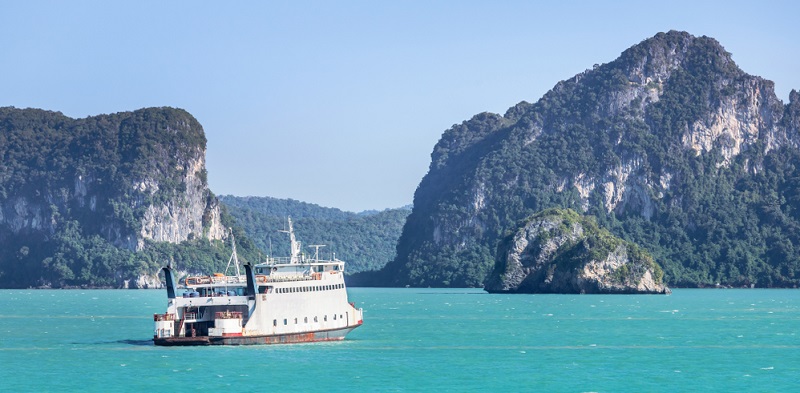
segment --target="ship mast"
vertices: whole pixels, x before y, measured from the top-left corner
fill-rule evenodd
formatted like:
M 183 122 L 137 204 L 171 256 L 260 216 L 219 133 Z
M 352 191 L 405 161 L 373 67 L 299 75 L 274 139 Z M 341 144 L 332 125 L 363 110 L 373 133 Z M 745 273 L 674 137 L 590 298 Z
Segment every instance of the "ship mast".
M 290 243 L 291 247 L 290 262 L 292 264 L 300 264 L 300 257 L 301 243 L 296 240 L 293 230 L 293 225 L 290 217 L 288 217 L 288 231 L 284 230 L 280 230 L 279 232 L 288 233 L 290 237 Z
M 232 253 L 230 258 L 226 267 L 225 273 L 226 277 L 228 274 L 228 270 L 233 262 L 236 270 L 236 276 L 239 277 L 240 275 L 240 271 L 238 259 L 236 249 L 236 245 L 234 236 L 232 228 L 229 228 L 230 233 L 231 237 L 232 247 Z

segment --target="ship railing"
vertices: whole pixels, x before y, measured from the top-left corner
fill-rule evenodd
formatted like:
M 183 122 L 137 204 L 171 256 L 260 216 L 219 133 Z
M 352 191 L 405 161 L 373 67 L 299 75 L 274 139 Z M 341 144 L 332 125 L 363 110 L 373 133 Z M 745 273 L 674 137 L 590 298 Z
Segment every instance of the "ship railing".
M 266 263 L 269 264 L 288 264 L 292 261 L 290 257 L 270 257 L 266 259 Z
M 207 276 L 193 276 L 191 277 L 187 277 L 185 281 L 186 285 L 192 285 L 207 284 L 211 283 L 211 277 Z
M 290 257 L 269 257 L 265 259 L 265 264 L 271 265 L 280 264 L 291 264 L 292 261 Z M 329 263 L 342 262 L 337 259 L 322 259 L 308 258 L 304 257 L 300 259 L 300 263 L 304 264 L 323 263 Z
M 164 314 L 154 314 L 154 321 L 174 321 L 175 319 L 175 315 L 171 313 L 166 313 Z
M 305 281 L 322 280 L 322 273 L 313 273 L 308 275 L 275 276 L 270 275 L 266 276 L 257 276 L 257 282 L 261 283 L 264 282 L 286 282 Z
M 218 284 L 221 283 L 239 283 L 246 282 L 246 278 L 243 276 L 193 276 L 185 278 L 186 285 Z
M 203 293 L 195 291 L 185 292 L 180 296 L 185 299 L 192 299 L 214 297 L 229 297 L 242 296 L 236 292 L 238 291 L 233 290 L 225 291 L 210 291 L 210 290 Z
M 225 310 L 227 311 L 216 312 L 215 315 L 215 319 L 242 319 L 242 312 L 233 311 Z
M 212 282 L 215 283 L 239 283 L 246 282 L 246 277 L 244 276 L 225 276 L 221 277 L 212 277 Z

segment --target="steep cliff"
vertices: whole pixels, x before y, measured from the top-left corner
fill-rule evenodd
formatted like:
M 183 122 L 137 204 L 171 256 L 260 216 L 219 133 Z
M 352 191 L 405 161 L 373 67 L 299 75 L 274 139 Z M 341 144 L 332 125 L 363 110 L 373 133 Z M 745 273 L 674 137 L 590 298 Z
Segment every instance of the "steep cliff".
M 72 119 L 55 112 L 33 109 L 0 108 L 0 154 L 3 158 L 0 170 L 0 286 L 124 286 L 128 283 L 155 281 L 146 277 L 156 272 L 159 265 L 175 258 L 172 252 L 163 248 L 156 255 L 148 245 L 163 242 L 175 244 L 196 239 L 217 241 L 227 237 L 218 201 L 208 189 L 205 166 L 205 137 L 201 125 L 186 111 L 169 108 L 156 108 L 77 119 Z
M 500 243 L 498 258 L 494 271 L 487 279 L 486 291 L 496 293 L 546 293 L 665 294 L 671 291 L 662 284 L 662 270 L 649 255 L 633 244 L 618 238 L 598 226 L 591 218 L 583 217 L 571 210 L 548 209 L 527 219 L 515 232 Z
M 740 70 L 720 44 L 713 39 L 676 31 L 661 33 L 626 50 L 617 59 L 560 82 L 535 103 L 521 102 L 502 115 L 482 113 L 446 131 L 433 150 L 430 168 L 415 193 L 413 210 L 399 240 L 397 258 L 380 273 L 379 285 L 450 286 L 482 286 L 495 264 L 497 244 L 526 217 L 549 207 L 568 207 L 597 217 L 598 223 L 620 237 L 640 244 L 662 262 L 669 285 L 697 286 L 716 285 L 794 286 L 800 283 L 800 235 L 797 230 L 800 220 L 796 203 L 800 194 L 800 174 L 793 164 L 798 158 L 799 95 L 793 91 L 786 106 L 774 94 L 773 83 Z

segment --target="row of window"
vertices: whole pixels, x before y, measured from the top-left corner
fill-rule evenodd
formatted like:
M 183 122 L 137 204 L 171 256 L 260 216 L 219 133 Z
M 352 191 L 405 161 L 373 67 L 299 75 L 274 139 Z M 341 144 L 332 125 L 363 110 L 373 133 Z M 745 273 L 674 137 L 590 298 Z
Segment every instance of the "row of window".
M 275 290 L 276 293 L 285 293 L 308 292 L 312 292 L 330 290 L 340 289 L 344 288 L 344 284 L 336 284 L 334 285 L 307 286 L 301 287 L 277 288 Z
M 286 318 L 282 320 L 284 326 L 288 325 L 289 321 L 290 320 Z M 278 326 L 278 320 L 274 318 L 273 322 L 273 326 Z M 298 318 L 294 318 L 294 324 L 298 324 L 299 323 L 299 319 Z M 318 322 L 318 318 L 319 317 L 315 316 L 313 318 L 313 322 Z M 304 323 L 308 323 L 309 321 L 308 317 L 304 317 Z M 323 319 L 326 323 L 328 321 L 328 317 L 326 314 Z M 337 320 L 337 315 L 335 314 L 332 316 L 333 320 Z M 343 314 L 338 314 L 339 319 L 343 318 Z

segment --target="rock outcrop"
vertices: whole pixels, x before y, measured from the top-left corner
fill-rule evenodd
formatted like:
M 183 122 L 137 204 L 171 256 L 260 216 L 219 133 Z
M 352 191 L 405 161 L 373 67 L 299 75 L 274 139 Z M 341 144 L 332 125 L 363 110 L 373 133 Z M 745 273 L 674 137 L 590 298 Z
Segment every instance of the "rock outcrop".
M 3 108 L 0 120 L 5 119 L 7 126 L 3 131 L 6 143 L 0 146 L 2 150 L 26 149 L 33 158 L 33 166 L 12 169 L 32 175 L 15 184 L 12 180 L 24 173 L 10 173 L 12 168 L 5 168 L 7 181 L 2 186 L 4 195 L 0 199 L 0 224 L 14 234 L 25 232 L 53 233 L 66 212 L 77 210 L 86 215 L 111 215 L 102 230 L 107 240 L 131 249 L 141 249 L 144 240 L 178 243 L 192 235 L 215 239 L 225 238 L 225 231 L 220 222 L 219 203 L 210 193 L 205 176 L 205 139 L 202 128 L 192 116 L 184 111 L 167 108 L 154 108 L 78 120 L 66 118 L 57 113 L 28 109 Z M 103 153 L 117 159 L 108 163 L 101 157 L 92 157 L 93 149 L 69 149 L 60 168 L 49 168 L 44 156 L 50 151 L 59 150 L 58 144 L 65 144 L 67 148 L 83 144 L 78 139 L 94 137 L 73 131 L 85 128 L 87 123 L 106 129 L 91 130 L 87 133 L 107 133 L 106 140 L 93 140 L 96 145 L 114 144 L 103 148 Z M 35 132 L 18 128 L 13 122 L 21 118 L 35 119 L 44 116 L 54 116 L 60 124 L 51 131 L 61 133 L 56 141 L 48 141 L 48 135 L 32 136 L 35 141 L 28 146 L 14 146 L 13 142 L 26 132 Z M 120 209 L 135 212 L 135 233 L 127 233 L 120 222 Z M 147 140 L 145 134 L 161 134 L 160 138 L 175 138 L 166 142 Z M 137 126 L 148 130 L 130 129 L 134 119 L 145 123 Z M 135 140 L 125 141 L 126 132 L 137 134 Z M 155 124 L 155 116 L 163 116 L 163 124 Z M 189 144 L 189 138 L 198 138 L 199 144 Z M 122 204 L 108 207 L 109 200 Z M 33 188 L 33 193 L 25 192 L 24 188 Z M 93 166 L 84 164 L 94 159 Z
M 631 243 L 626 242 L 601 229 L 590 219 L 570 210 L 551 209 L 532 216 L 499 246 L 498 259 L 495 269 L 488 279 L 484 290 L 494 293 L 649 294 L 665 294 L 671 292 L 662 282 L 663 272 L 650 256 Z
M 204 180 L 200 178 L 200 174 L 205 172 L 205 151 L 201 155 L 189 158 L 186 163 L 180 163 L 180 172 L 185 175 L 181 181 L 185 192 L 170 199 L 159 205 L 148 205 L 141 219 L 140 241 L 139 249 L 142 245 L 141 239 L 148 239 L 161 242 L 179 243 L 186 240 L 191 236 L 201 236 L 210 239 L 226 239 L 225 229 L 221 223 L 218 198 L 210 197 L 208 187 Z M 158 191 L 157 184 L 145 189 L 151 196 Z
M 800 223 L 794 202 L 800 192 L 794 161 L 800 160 L 800 95 L 793 91 L 787 105 L 776 97 L 772 82 L 739 70 L 728 52 L 714 39 L 673 31 L 660 33 L 624 51 L 615 61 L 598 65 L 558 84 L 535 103 L 521 102 L 502 114 L 481 113 L 446 131 L 431 153 L 431 166 L 415 192 L 413 208 L 398 244 L 397 257 L 377 275 L 377 286 L 483 287 L 494 268 L 496 245 L 526 217 L 550 207 L 570 208 L 593 216 L 615 234 L 643 246 L 662 261 L 666 279 L 671 285 L 800 286 L 800 258 L 800 237 L 795 229 Z
M 135 253 L 144 250 L 149 242 L 175 244 L 194 239 L 221 240 L 227 237 L 218 201 L 208 188 L 205 165 L 206 139 L 201 125 L 186 111 L 170 108 L 153 108 L 73 120 L 60 113 L 34 109 L 0 108 L 0 175 L 0 286 L 108 286 L 157 287 L 157 268 L 168 261 L 122 254 L 114 248 Z

